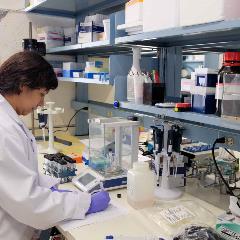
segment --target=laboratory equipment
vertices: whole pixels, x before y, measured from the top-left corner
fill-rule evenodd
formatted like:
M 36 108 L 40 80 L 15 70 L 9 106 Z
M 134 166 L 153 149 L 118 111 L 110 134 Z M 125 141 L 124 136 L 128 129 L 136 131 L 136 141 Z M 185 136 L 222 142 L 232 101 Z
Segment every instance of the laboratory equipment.
M 170 182 L 171 166 L 172 168 L 172 175 L 177 175 L 178 169 L 178 161 L 181 160 L 182 162 L 182 157 L 180 154 L 180 147 L 182 139 L 182 129 L 178 125 L 167 122 L 163 122 L 161 125 L 152 126 L 153 130 L 154 142 L 155 168 L 157 176 L 157 182 L 159 185 L 160 177 L 160 170 L 162 167 L 162 172 L 161 183 L 159 187 L 157 187 L 155 193 L 158 198 L 163 199 L 175 199 L 181 196 L 182 192 L 178 189 L 170 186 Z
M 54 102 L 46 102 L 46 104 L 47 106 L 42 107 L 44 108 L 38 108 L 37 111 L 38 114 L 44 114 L 48 115 L 48 124 L 49 138 L 49 142 L 48 149 L 46 150 L 48 154 L 53 154 L 58 152 L 54 147 L 54 142 L 53 125 L 53 115 L 54 115 L 65 112 L 64 111 L 64 109 L 59 107 L 53 108 Z
M 224 52 L 223 65 L 222 67 L 219 71 L 219 77 L 217 86 L 216 90 L 217 108 L 216 114 L 219 116 L 238 117 L 240 116 L 240 92 L 239 88 L 240 76 L 240 53 L 238 52 L 226 52 L 225 54 Z
M 233 214 L 228 212 L 228 213 L 221 214 L 221 215 L 217 217 L 216 229 L 219 234 L 225 239 L 238 240 L 240 239 L 240 221 L 238 217 L 236 217 L 237 215 Z M 231 196 L 230 198 L 230 203 L 231 201 Z M 240 215 L 240 212 L 237 214 Z M 239 211 L 239 207 L 238 210 Z
M 147 162 L 135 162 L 132 169 L 128 170 L 127 177 L 127 200 L 130 205 L 136 209 L 141 208 L 147 207 L 153 205 L 154 201 L 154 196 L 155 182 L 156 182 L 154 173 L 150 170 L 149 165 Z
M 105 176 L 101 173 L 90 168 L 86 168 L 77 176 L 72 179 L 73 184 L 81 190 L 85 192 L 94 193 L 99 191 L 102 189 L 110 190 L 119 188 L 126 187 L 127 181 L 127 179 L 126 172 L 124 171 L 118 174 L 110 176 L 109 175 Z
M 44 174 L 54 177 L 58 178 L 60 179 L 60 183 L 64 183 L 69 182 L 73 179 L 74 176 L 76 176 L 75 172 L 77 171 L 76 166 L 76 161 L 71 158 L 68 156 L 61 153 L 56 153 L 58 154 L 45 154 L 44 157 L 44 162 L 43 166 Z
M 133 54 L 133 64 L 128 74 L 127 79 L 127 100 L 131 102 L 134 102 L 138 104 L 142 104 L 143 102 L 143 88 L 144 78 L 145 78 L 141 71 L 140 66 L 141 52 L 141 48 L 139 47 L 134 47 L 132 48 Z
M 44 143 L 46 140 L 45 132 L 45 128 L 47 124 L 47 114 L 39 113 L 38 114 L 39 128 L 43 129 L 42 130 L 43 139 Z
M 87 168 L 78 176 L 73 181 L 81 190 L 89 192 L 95 191 L 101 187 L 96 182 L 102 182 L 104 189 L 112 189 L 126 187 L 127 183 L 127 170 L 132 167 L 133 163 L 138 160 L 138 134 L 139 121 L 133 121 L 122 118 L 94 118 L 89 120 L 89 160 L 89 168 Z
M 91 169 L 90 168 L 86 168 L 82 173 L 77 176 L 73 178 L 72 182 L 80 189 L 85 192 L 93 193 L 99 191 L 101 188 L 101 184 L 100 184 L 104 179 L 104 177 L 99 174 Z
M 222 181 L 226 187 L 230 196 L 230 203 L 229 208 L 232 214 L 239 219 L 240 215 L 240 203 L 237 195 L 233 192 L 234 189 L 230 187 L 226 180 L 225 181 L 224 177 L 219 168 L 215 157 L 215 152 L 214 152 L 216 144 L 224 144 L 229 143 L 229 139 L 224 137 L 220 137 L 222 138 L 216 138 L 213 144 L 212 151 L 212 155 L 215 166 L 218 174 Z M 230 153 L 229 151 L 226 152 Z

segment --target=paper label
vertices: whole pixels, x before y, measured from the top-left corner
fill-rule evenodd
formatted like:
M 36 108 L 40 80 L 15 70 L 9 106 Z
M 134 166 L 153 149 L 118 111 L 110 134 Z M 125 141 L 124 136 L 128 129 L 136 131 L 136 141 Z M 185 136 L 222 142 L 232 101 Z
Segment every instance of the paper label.
M 167 210 L 162 210 L 160 213 L 161 216 L 171 224 L 176 224 L 178 222 L 188 218 L 194 217 L 194 214 L 188 210 L 188 209 L 181 205 L 175 207 L 166 209 Z

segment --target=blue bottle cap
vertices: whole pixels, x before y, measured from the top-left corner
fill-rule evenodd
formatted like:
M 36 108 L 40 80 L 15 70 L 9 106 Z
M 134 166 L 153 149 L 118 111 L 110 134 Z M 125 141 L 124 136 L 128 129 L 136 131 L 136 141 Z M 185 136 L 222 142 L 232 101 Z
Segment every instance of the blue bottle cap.
M 113 106 L 115 108 L 119 108 L 120 106 L 120 105 L 119 101 L 114 101 Z
M 105 237 L 106 240 L 109 239 L 114 239 L 113 235 L 109 235 Z

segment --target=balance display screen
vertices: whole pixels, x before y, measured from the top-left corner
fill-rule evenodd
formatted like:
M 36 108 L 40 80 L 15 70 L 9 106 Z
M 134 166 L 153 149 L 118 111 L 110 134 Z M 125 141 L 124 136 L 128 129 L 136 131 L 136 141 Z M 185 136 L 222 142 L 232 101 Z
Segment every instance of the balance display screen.
M 81 184 L 85 186 L 89 184 L 91 182 L 96 179 L 94 176 L 88 173 L 84 175 L 77 180 L 81 183 Z

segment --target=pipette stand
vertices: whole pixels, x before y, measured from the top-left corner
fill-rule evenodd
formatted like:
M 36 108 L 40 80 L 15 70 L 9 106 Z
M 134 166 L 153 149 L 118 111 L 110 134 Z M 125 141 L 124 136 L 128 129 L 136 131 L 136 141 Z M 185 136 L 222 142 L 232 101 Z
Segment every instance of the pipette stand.
M 160 161 L 162 158 L 163 163 L 163 167 L 162 174 L 161 183 L 155 190 L 155 196 L 160 199 L 167 200 L 173 200 L 179 198 L 182 194 L 182 193 L 179 189 L 175 188 L 171 188 L 169 183 L 170 171 L 170 159 L 171 157 L 167 155 L 167 153 L 163 150 L 161 153 L 155 154 L 155 164 L 157 163 L 156 167 L 157 175 L 157 181 L 159 182 Z
M 45 151 L 49 154 L 54 154 L 59 152 L 58 150 L 54 148 L 54 142 L 53 125 L 53 115 L 60 114 L 60 113 L 64 113 L 64 108 L 58 108 L 60 107 L 53 108 L 53 104 L 54 106 L 55 102 L 46 102 L 47 107 L 42 110 L 37 110 L 38 114 L 39 113 L 47 114 L 48 116 L 48 124 L 49 136 L 48 149 Z

